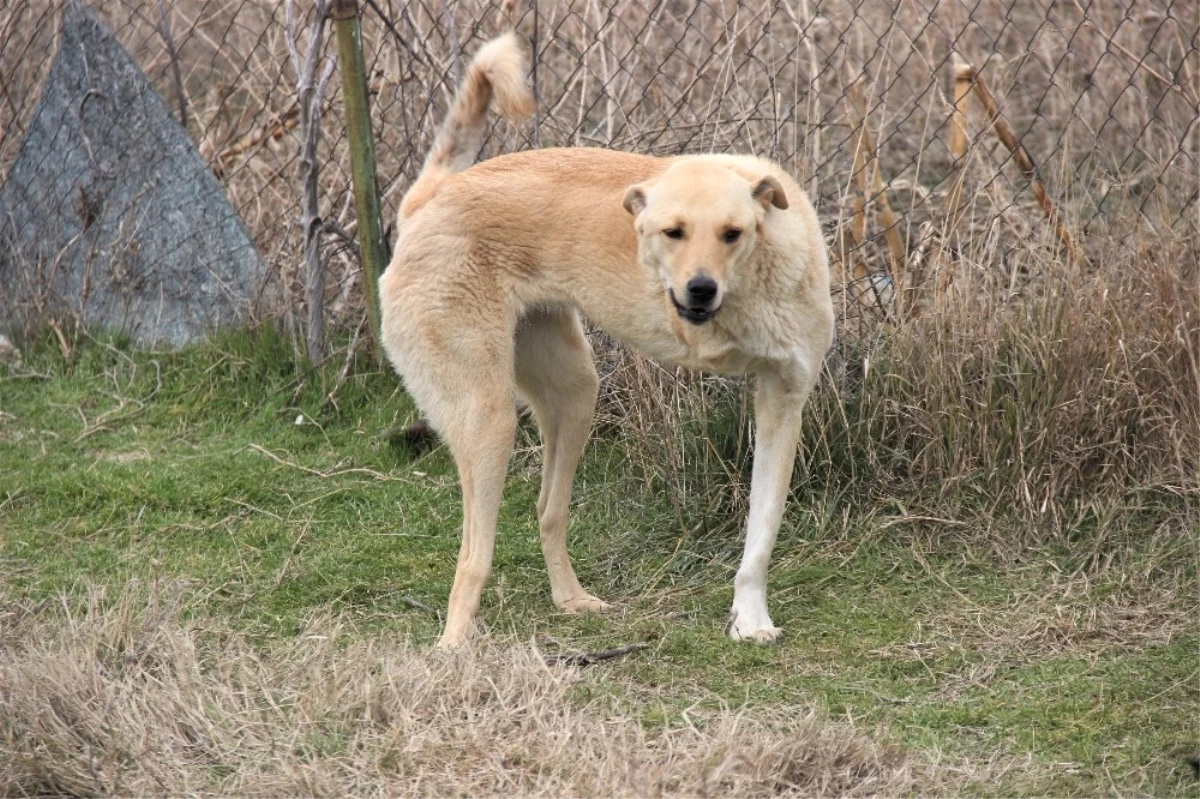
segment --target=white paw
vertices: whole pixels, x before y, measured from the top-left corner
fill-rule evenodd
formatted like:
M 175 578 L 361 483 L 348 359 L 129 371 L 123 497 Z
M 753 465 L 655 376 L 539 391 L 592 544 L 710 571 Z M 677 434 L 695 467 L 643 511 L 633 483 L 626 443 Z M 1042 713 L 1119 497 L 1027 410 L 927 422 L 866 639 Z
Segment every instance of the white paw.
M 744 628 L 735 622 L 730 627 L 729 635 L 734 640 L 740 640 L 751 641 L 762 644 L 774 643 L 779 641 L 783 635 L 782 629 L 769 624 L 765 626 L 751 629 Z
M 771 643 L 779 641 L 783 635 L 783 630 L 775 626 L 768 615 L 765 605 L 756 607 L 756 603 L 746 603 L 742 608 L 735 602 L 731 615 L 729 630 L 729 636 L 734 640 L 746 640 L 761 643 Z

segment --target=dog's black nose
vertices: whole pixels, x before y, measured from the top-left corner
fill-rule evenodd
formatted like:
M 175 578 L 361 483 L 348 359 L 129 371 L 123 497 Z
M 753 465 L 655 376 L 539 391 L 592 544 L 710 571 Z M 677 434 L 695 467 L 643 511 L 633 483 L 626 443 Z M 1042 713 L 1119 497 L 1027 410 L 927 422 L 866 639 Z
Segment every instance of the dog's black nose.
M 688 307 L 706 307 L 710 305 L 718 293 L 718 284 L 712 279 L 703 275 L 699 275 L 690 279 L 686 285 Z

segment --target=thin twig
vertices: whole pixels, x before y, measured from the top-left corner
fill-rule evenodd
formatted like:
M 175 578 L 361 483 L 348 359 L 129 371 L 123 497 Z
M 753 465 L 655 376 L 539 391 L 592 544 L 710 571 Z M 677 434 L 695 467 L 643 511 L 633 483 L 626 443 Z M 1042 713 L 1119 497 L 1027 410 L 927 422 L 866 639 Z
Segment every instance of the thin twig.
M 638 651 L 648 649 L 650 645 L 643 643 L 634 643 L 595 652 L 552 655 L 543 656 L 546 665 L 575 666 L 587 666 L 626 655 Z
M 412 608 L 424 611 L 432 615 L 440 621 L 442 618 L 441 613 L 436 609 L 421 601 L 407 595 L 399 597 L 402 603 Z
M 244 154 L 270 140 L 280 140 L 287 133 L 299 125 L 300 108 L 298 103 L 290 108 L 268 119 L 267 123 L 258 131 L 247 135 L 219 152 L 214 158 L 214 162 L 220 166 L 240 155 Z
M 261 453 L 280 464 L 323 478 L 330 478 L 350 474 L 363 474 L 382 481 L 405 482 L 402 480 L 368 468 L 356 467 L 344 469 L 335 469 L 324 471 L 314 469 L 286 460 L 257 444 L 250 444 L 247 448 Z
M 360 250 L 358 242 L 355 237 L 344 228 L 335 220 L 326 218 L 323 222 L 322 232 L 333 235 L 342 241 L 343 245 L 358 259 L 360 256 Z
M 312 518 L 309 518 L 305 523 L 299 534 L 295 539 L 291 548 L 284 562 L 277 572 L 273 582 L 273 587 L 277 590 L 282 583 L 290 564 L 307 534 L 311 525 Z
M 402 36 L 393 23 L 390 16 L 383 11 L 378 4 L 377 0 L 365 0 L 367 7 L 374 11 L 380 21 L 393 36 L 398 44 L 405 50 L 414 61 L 423 65 L 428 65 L 428 59 L 421 55 L 418 51 L 414 50 L 407 40 Z
M 364 323 L 357 325 L 351 341 L 347 349 L 344 363 L 334 387 L 323 401 L 321 407 L 323 411 L 329 407 L 336 405 L 337 396 L 348 378 L 357 350 Z

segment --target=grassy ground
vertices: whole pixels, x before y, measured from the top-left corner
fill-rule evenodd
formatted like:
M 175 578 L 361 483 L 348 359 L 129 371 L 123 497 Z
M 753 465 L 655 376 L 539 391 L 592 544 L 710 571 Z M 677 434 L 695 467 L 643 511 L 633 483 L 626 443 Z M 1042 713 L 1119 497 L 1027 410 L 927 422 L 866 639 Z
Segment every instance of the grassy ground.
M 743 707 L 750 717 L 782 707 L 810 707 L 909 754 L 919 766 L 913 792 L 994 795 L 1200 795 L 1184 757 L 1195 755 L 1200 707 L 1194 517 L 1180 498 L 1131 494 L 1107 510 L 1057 523 L 1044 544 L 1029 518 L 979 511 L 946 518 L 917 514 L 896 498 L 814 490 L 802 475 L 781 534 L 771 578 L 772 613 L 788 637 L 776 648 L 734 644 L 723 633 L 739 549 L 737 518 L 712 518 L 672 501 L 662 482 L 638 467 L 621 430 L 599 430 L 576 482 L 571 549 L 583 584 L 619 607 L 605 617 L 568 617 L 550 603 L 533 512 L 541 460 L 534 428 L 521 432 L 503 505 L 494 571 L 480 616 L 492 639 L 538 639 L 543 650 L 592 650 L 643 640 L 651 649 L 604 665 L 576 694 L 638 718 L 645 729 L 677 725 L 697 708 Z M 460 522 L 455 471 L 444 448 L 420 455 L 384 441 L 380 431 L 416 417 L 391 375 L 361 365 L 328 402 L 340 364 L 323 373 L 296 368 L 289 345 L 273 335 L 246 335 L 173 354 L 134 353 L 115 343 L 83 340 L 65 354 L 52 339 L 26 346 L 25 363 L 0 376 L 0 577 L 8 606 L 32 606 L 48 597 L 164 581 L 185 586 L 187 614 L 222 620 L 261 648 L 287 641 L 326 613 L 348 623 L 355 639 L 434 641 L 451 583 Z M 1096 550 L 1097 531 L 1110 526 L 1134 531 L 1120 550 Z

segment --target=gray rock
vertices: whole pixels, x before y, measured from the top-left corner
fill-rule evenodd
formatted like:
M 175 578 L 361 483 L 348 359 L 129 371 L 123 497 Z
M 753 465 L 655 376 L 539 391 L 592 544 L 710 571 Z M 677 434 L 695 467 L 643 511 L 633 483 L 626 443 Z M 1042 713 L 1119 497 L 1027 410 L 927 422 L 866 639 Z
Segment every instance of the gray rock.
M 64 7 L 59 49 L 17 157 L 0 192 L 0 326 L 10 331 L 50 314 L 75 313 L 86 326 L 122 330 L 139 343 L 180 345 L 202 337 L 214 328 L 238 323 L 248 315 L 266 284 L 267 270 L 245 227 L 183 129 L 132 59 L 93 13 L 71 0 Z

